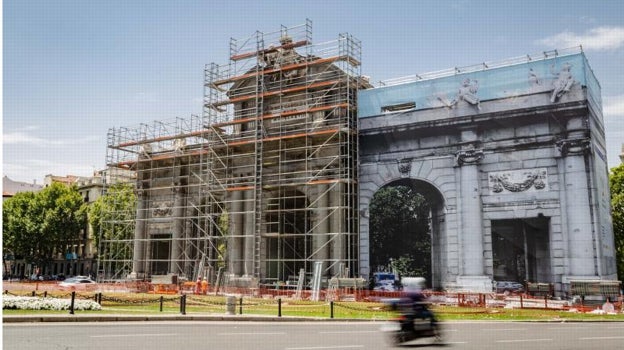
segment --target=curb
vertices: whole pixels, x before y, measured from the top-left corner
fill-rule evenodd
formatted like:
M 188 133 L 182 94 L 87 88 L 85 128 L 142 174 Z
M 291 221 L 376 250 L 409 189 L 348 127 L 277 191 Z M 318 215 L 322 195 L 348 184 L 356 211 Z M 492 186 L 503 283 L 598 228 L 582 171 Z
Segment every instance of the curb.
M 369 322 L 372 320 L 356 319 L 340 319 L 287 316 L 282 317 L 270 316 L 246 315 L 147 315 L 38 315 L 16 316 L 5 316 L 3 316 L 3 323 L 30 323 L 53 322 L 111 322 L 126 321 L 130 322 L 163 321 L 232 321 L 257 322 L 261 321 L 266 322 L 334 322 Z

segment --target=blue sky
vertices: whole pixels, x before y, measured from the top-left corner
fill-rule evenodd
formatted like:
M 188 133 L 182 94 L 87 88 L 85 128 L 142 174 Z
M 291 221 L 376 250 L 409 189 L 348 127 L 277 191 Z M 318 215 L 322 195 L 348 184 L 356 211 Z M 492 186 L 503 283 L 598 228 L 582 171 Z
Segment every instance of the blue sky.
M 98 1 L 4 0 L 3 8 L 3 174 L 14 180 L 41 183 L 45 174 L 86 176 L 105 165 L 107 129 L 201 114 L 204 64 L 212 63 L 227 64 L 230 38 L 246 38 L 256 31 L 275 32 L 282 25 L 289 27 L 312 21 L 313 41 L 318 43 L 336 39 L 339 33 L 348 32 L 362 41 L 362 73 L 376 81 L 521 56 L 549 50 L 581 45 L 601 85 L 606 128 L 609 166 L 618 166 L 624 131 L 624 2 L 620 1 L 384 1 L 235 1 L 137 1 L 118 0 Z

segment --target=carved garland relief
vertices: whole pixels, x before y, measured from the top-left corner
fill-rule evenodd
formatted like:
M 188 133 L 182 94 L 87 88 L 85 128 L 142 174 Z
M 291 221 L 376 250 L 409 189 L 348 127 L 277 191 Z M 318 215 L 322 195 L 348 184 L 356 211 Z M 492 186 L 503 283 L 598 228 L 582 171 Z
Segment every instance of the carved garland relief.
M 172 210 L 173 202 L 169 201 L 167 201 L 163 202 L 155 203 L 152 212 L 152 216 L 155 217 L 164 217 L 171 216 L 172 212 Z
M 528 192 L 548 190 L 547 170 L 544 168 L 536 169 L 498 172 L 489 173 L 489 187 L 491 192 L 496 194 Z

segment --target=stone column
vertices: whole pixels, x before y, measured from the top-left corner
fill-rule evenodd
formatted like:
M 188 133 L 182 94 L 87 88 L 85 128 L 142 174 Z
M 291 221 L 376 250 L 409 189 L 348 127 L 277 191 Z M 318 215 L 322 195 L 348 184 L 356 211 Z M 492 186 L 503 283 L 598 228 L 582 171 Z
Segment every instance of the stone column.
M 244 232 L 244 225 L 245 217 L 243 211 L 244 206 L 243 197 L 243 191 L 234 191 L 231 195 L 232 204 L 231 205 L 231 222 L 228 239 L 229 241 L 229 273 L 239 276 L 243 274 L 243 240 L 242 236 Z
M 244 206 L 245 210 L 244 216 L 245 220 L 244 227 L 244 270 L 243 272 L 245 276 L 253 276 L 254 272 L 254 268 L 255 240 L 255 217 L 254 219 L 255 211 L 255 201 L 254 190 L 245 191 L 245 202 Z
M 184 273 L 188 275 L 192 275 L 191 273 L 193 265 L 193 260 L 189 257 L 195 256 L 196 252 L 193 248 L 192 240 L 195 239 L 193 232 L 194 232 L 193 221 L 196 220 L 196 209 L 192 206 L 187 206 L 186 213 L 187 219 L 185 223 L 185 244 L 184 248 L 186 257 L 184 265 Z M 188 201 L 194 201 L 189 198 Z
M 484 274 L 483 239 L 483 220 L 479 181 L 479 173 L 478 164 L 483 157 L 483 152 L 476 148 L 478 135 L 474 129 L 462 130 L 461 137 L 465 145 L 457 154 L 457 165 L 459 166 L 460 178 L 461 217 L 460 238 L 461 270 L 457 280 L 460 288 L 481 292 L 491 291 L 491 279 Z
M 333 264 L 332 269 L 332 274 L 337 276 L 341 271 L 339 270 L 341 263 L 345 263 L 345 237 L 346 233 L 344 219 L 344 207 L 342 199 L 344 184 L 340 183 L 336 183 L 329 191 L 330 197 L 330 209 L 331 213 L 330 218 L 330 231 L 332 235 L 331 258 Z
M 171 256 L 170 273 L 177 274 L 181 274 L 183 271 L 183 266 L 181 265 L 183 249 L 182 243 L 184 232 L 184 225 L 185 219 L 184 215 L 185 189 L 179 184 L 175 184 L 173 189 L 174 195 L 173 221 Z
M 136 279 L 141 279 L 145 276 L 146 268 L 145 266 L 146 262 L 145 256 L 146 250 L 146 224 L 148 205 L 147 206 L 148 197 L 146 188 L 137 188 L 137 206 L 135 232 L 134 236 L 133 259 L 132 272 L 130 277 Z
M 565 169 L 563 190 L 566 198 L 566 215 L 567 219 L 564 225 L 567 232 L 569 274 L 568 279 L 585 279 L 597 276 L 595 268 L 593 236 L 593 230 L 590 210 L 591 206 L 589 195 L 590 190 L 588 186 L 588 170 L 586 169 L 585 156 L 589 151 L 590 143 L 582 130 L 582 119 L 578 118 L 569 121 L 567 130 L 580 130 L 569 132 L 567 139 L 558 142 L 557 147 L 561 153 Z
M 329 246 L 328 242 L 329 222 L 328 214 L 329 198 L 328 186 L 324 184 L 315 186 L 316 198 L 312 199 L 316 202 L 314 219 L 312 223 L 313 227 L 312 232 L 313 232 L 312 245 L 313 252 L 312 259 L 316 262 L 323 262 L 323 271 L 327 265 L 327 260 L 329 257 Z

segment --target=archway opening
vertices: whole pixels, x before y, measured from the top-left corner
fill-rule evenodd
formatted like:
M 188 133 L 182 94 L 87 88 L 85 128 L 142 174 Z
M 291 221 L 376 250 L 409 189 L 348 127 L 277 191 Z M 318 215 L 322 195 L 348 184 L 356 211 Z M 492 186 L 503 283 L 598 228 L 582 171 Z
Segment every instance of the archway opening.
M 168 273 L 170 264 L 171 234 L 154 234 L 151 238 L 151 250 L 152 254 L 151 259 L 151 275 L 165 275 Z
M 310 235 L 306 234 L 310 226 L 306 195 L 299 191 L 289 190 L 281 190 L 278 195 L 269 200 L 265 216 L 266 226 L 266 259 L 267 269 L 266 273 L 267 279 L 281 281 L 296 280 L 300 269 L 305 269 L 308 252 L 311 247 L 311 240 Z
M 440 252 L 440 235 L 435 233 L 440 231 L 443 203 L 442 198 L 438 190 L 430 184 L 423 181 L 408 179 L 402 179 L 388 184 L 377 191 L 372 198 L 370 206 L 369 232 L 370 242 L 370 271 L 374 274 L 378 272 L 387 272 L 394 273 L 394 277 L 398 279 L 402 277 L 422 277 L 426 278 L 428 286 L 435 288 L 440 286 L 439 268 Z
M 544 217 L 519 219 L 499 220 L 492 221 L 492 248 L 493 254 L 494 280 L 500 281 L 531 282 L 551 282 L 549 231 L 549 218 Z

